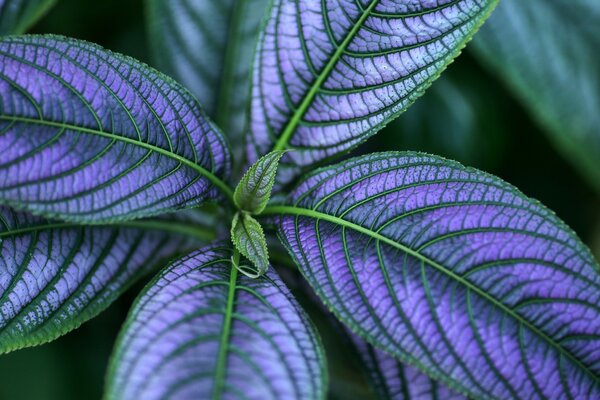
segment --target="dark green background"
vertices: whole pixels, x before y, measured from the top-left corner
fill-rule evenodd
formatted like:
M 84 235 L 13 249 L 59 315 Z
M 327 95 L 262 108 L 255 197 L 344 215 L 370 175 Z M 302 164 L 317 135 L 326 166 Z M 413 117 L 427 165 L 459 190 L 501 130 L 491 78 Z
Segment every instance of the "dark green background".
M 525 194 L 538 199 L 551 208 L 576 231 L 598 256 L 600 251 L 600 199 L 570 165 L 554 149 L 544 134 L 497 78 L 482 68 L 467 48 L 466 52 L 453 63 L 434 87 L 408 111 L 354 153 L 388 150 L 419 150 L 446 156 L 497 175 L 520 188 Z M 131 302 L 144 283 L 140 283 L 97 318 L 85 324 L 79 329 L 47 345 L 0 356 L 0 399 L 20 400 L 55 399 L 96 399 L 101 397 L 105 369 L 114 340 Z M 127 54 L 147 62 L 148 46 L 145 34 L 143 2 L 139 0 L 109 0 L 99 1 L 59 0 L 58 4 L 32 31 L 38 33 L 55 33 L 96 42 L 110 49 Z M 329 364 L 333 369 L 332 398 L 363 398 L 365 388 L 354 368 L 352 358 L 339 343 L 327 321 L 313 310 L 313 319 L 324 327 L 323 338 L 329 353 Z

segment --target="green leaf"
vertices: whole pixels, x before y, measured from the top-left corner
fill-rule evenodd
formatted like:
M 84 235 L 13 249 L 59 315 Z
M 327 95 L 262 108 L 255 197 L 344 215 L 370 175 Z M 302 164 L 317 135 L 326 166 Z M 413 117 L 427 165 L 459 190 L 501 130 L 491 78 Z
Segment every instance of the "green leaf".
M 154 60 L 159 68 L 183 84 L 198 98 L 209 114 L 234 143 L 241 143 L 237 148 L 236 158 L 241 156 L 243 133 L 246 121 L 250 88 L 250 71 L 261 20 L 265 12 L 268 0 L 220 0 L 216 1 L 172 0 L 147 0 L 149 36 Z
M 48 11 L 56 2 L 56 0 L 0 0 L 0 36 L 5 35 L 22 34 Z
M 232 241 L 237 250 L 245 257 L 251 261 L 255 268 L 254 270 L 249 268 L 234 262 L 234 266 L 247 276 L 254 278 L 261 276 L 266 272 L 269 266 L 268 249 L 266 240 L 261 224 L 248 214 L 242 211 L 235 214 L 232 224 L 231 233 Z
M 600 59 L 598 55 L 600 40 L 598 29 L 600 25 L 600 2 L 596 0 L 545 0 L 541 1 L 503 0 L 473 43 L 476 53 L 492 71 L 500 76 L 547 132 L 557 148 L 588 178 L 591 185 L 600 191 L 600 79 Z
M 253 214 L 260 214 L 269 202 L 277 171 L 278 164 L 285 151 L 274 151 L 258 159 L 244 175 L 235 190 L 234 195 L 234 201 L 238 208 Z

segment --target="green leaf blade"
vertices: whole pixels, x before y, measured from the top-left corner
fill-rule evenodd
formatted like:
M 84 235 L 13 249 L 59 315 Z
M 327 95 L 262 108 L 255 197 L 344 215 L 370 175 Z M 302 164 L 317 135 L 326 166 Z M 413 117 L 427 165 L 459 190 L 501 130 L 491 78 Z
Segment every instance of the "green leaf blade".
M 260 214 L 269 202 L 275 181 L 278 165 L 280 160 L 286 151 L 273 151 L 262 157 L 254 163 L 244 175 L 235 190 L 234 195 L 234 200 L 238 208 L 252 214 Z
M 149 35 L 155 62 L 160 69 L 182 83 L 198 98 L 209 114 L 235 144 L 241 140 L 246 121 L 250 88 L 250 67 L 259 29 L 268 1 L 264 0 L 225 0 L 213 1 L 174 0 L 170 1 L 154 0 L 147 0 Z
M 56 0 L 0 0 L 0 36 L 22 34 L 47 12 L 56 2 Z
M 256 278 L 266 273 L 269 267 L 269 258 L 266 238 L 261 225 L 251 216 L 243 212 L 239 212 L 235 214 L 232 224 L 231 233 L 232 241 L 236 249 L 254 265 L 256 271 L 249 271 L 238 264 L 234 266 L 246 275 L 252 278 Z
M 595 189 L 600 190 L 600 113 L 600 60 L 597 56 L 600 40 L 596 27 L 600 24 L 600 3 L 594 0 L 557 0 L 537 1 L 501 0 L 499 7 L 473 43 L 476 54 L 490 70 L 499 75 L 548 134 L 558 150 L 581 171 Z

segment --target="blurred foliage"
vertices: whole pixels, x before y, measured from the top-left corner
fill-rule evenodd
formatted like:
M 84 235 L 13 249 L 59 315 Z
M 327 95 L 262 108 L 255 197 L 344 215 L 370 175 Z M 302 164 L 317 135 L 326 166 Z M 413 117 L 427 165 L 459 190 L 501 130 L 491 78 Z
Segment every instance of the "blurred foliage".
M 17 34 L 22 34 L 48 11 L 54 4 L 57 0 L 0 0 L 0 35 Z
M 600 2 L 596 0 L 503 0 L 469 47 L 487 68 L 504 81 L 507 88 L 518 98 L 540 125 L 558 151 L 570 161 L 600 194 L 600 115 L 597 111 L 600 107 L 600 60 L 597 56 L 600 40 L 598 25 L 600 18 Z
M 145 8 L 143 0 L 112 0 L 92 1 L 70 0 L 57 0 L 56 4 L 40 22 L 29 31 L 33 33 L 53 33 L 81 39 L 100 44 L 108 49 L 128 55 L 148 63 L 148 52 L 144 16 Z
M 505 152 L 506 140 L 505 134 L 507 124 L 501 113 L 502 107 L 498 107 L 496 98 L 493 91 L 481 91 L 481 87 L 485 87 L 487 81 L 480 75 L 470 76 L 466 68 L 449 68 L 431 87 L 421 99 L 415 103 L 399 118 L 390 123 L 386 130 L 380 133 L 382 137 L 377 141 L 393 149 L 421 149 L 428 152 L 444 156 L 483 169 L 494 169 L 500 165 L 502 156 Z
M 551 208 L 564 220 L 600 255 L 600 199 L 565 159 L 555 151 L 535 123 L 495 76 L 487 72 L 471 56 L 468 49 L 416 104 L 353 154 L 392 150 L 419 150 L 448 157 L 497 175 L 520 188 L 526 194 L 538 199 Z M 101 315 L 77 330 L 45 346 L 22 350 L 0 357 L 0 399 L 22 400 L 41 399 L 97 399 L 101 397 L 105 369 L 115 338 L 131 303 L 142 286 L 143 281 Z M 55 33 L 92 41 L 147 62 L 147 48 L 142 0 L 106 0 L 98 2 L 74 0 L 59 0 L 57 6 L 31 30 L 37 33 Z M 323 341 L 327 348 L 331 387 L 331 399 L 368 399 L 368 391 L 357 367 L 355 358 L 349 354 L 325 315 L 297 288 L 293 288 L 322 332 Z

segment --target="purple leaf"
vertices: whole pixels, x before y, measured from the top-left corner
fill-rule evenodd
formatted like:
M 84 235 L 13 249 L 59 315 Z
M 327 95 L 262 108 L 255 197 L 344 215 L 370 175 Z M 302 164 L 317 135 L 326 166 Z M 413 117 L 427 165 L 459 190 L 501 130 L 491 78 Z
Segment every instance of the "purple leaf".
M 192 206 L 217 197 L 220 189 L 229 196 L 231 191 L 222 181 L 229 173 L 229 152 L 220 134 L 205 117 L 197 103 L 187 91 L 164 75 L 134 60 L 82 41 L 56 36 L 24 36 L 3 38 L 0 44 L 0 201 L 19 209 L 27 209 L 36 214 L 80 222 L 102 222 L 143 217 Z
M 441 158 L 415 153 L 382 153 L 348 161 L 319 171 L 307 177 L 291 195 L 287 205 L 266 207 L 265 215 L 280 215 L 279 228 L 280 236 L 311 285 L 336 316 L 356 333 L 377 347 L 412 365 L 417 365 L 431 376 L 477 398 L 600 398 L 600 268 L 589 251 L 569 228 L 549 210 L 498 178 Z
M 298 0 L 275 0 L 268 23 L 259 40 L 253 80 L 250 132 L 247 149 L 250 162 L 271 150 L 295 149 L 284 157 L 282 179 L 289 180 L 298 166 L 306 166 L 350 149 L 368 138 L 403 111 L 430 85 L 456 56 L 495 7 L 497 0 L 326 0 L 320 1 Z
M 199 241 L 172 234 L 180 227 L 185 230 L 188 225 L 173 220 L 135 221 L 120 226 L 102 227 L 80 227 L 70 223 L 48 221 L 0 206 L 0 353 L 48 342 L 76 328 L 99 313 L 107 307 L 140 276 L 160 266 L 162 261 L 197 245 Z
M 147 286 L 134 305 L 114 352 L 108 378 L 107 399 L 161 399 L 166 398 L 189 399 L 225 398 L 270 399 L 317 399 L 325 397 L 326 373 L 320 342 L 307 318 L 273 270 L 255 280 L 237 274 L 231 263 L 231 250 L 216 244 L 204 248 L 180 260 L 165 270 Z
M 350 350 L 350 354 L 359 361 L 358 367 L 370 389 L 377 399 L 399 400 L 457 400 L 467 398 L 431 378 L 417 368 L 401 362 L 396 358 L 373 346 L 367 342 L 340 323 L 324 304 L 309 287 L 302 278 L 300 283 L 302 290 L 322 312 L 328 323 L 325 328 L 331 332 L 335 332 L 339 343 Z M 343 396 L 340 392 L 339 397 L 345 398 L 350 396 Z M 336 387 L 340 387 L 343 383 L 338 383 Z M 335 380 L 335 372 L 331 376 Z M 289 272 L 289 268 L 282 270 Z M 327 344 L 327 338 L 323 341 Z M 352 397 L 357 399 L 362 397 Z

